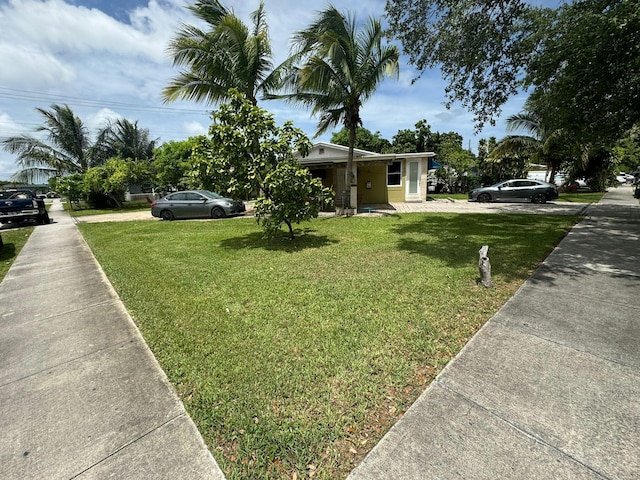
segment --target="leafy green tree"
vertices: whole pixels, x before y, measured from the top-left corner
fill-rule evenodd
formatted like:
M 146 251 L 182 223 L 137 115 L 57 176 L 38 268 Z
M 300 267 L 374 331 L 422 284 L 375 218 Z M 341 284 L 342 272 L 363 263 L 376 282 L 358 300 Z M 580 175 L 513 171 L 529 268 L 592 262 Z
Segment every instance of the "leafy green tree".
M 418 121 L 415 125 L 415 130 L 404 129 L 399 131 L 392 139 L 392 151 L 396 153 L 403 153 L 426 152 L 431 151 L 435 152 L 437 148 L 436 141 L 436 135 L 431 132 L 431 128 L 425 119 Z
M 545 16 L 531 8 L 522 0 L 388 0 L 386 5 L 391 35 L 402 42 L 403 51 L 420 72 L 439 66 L 448 85 L 445 91 L 448 107 L 458 101 L 474 112 L 478 129 L 488 122 L 493 125 L 502 105 L 517 92 L 529 58 L 539 40 L 537 36 L 538 24 Z
M 637 0 L 578 0 L 568 3 L 563 3 L 545 27 L 541 44 L 527 67 L 526 86 L 534 87 L 533 97 L 542 96 L 555 128 L 571 131 L 574 138 L 581 145 L 611 146 L 616 141 L 640 119 L 640 9 Z
M 3 141 L 3 148 L 11 153 L 17 154 L 16 164 L 22 169 L 14 175 L 14 179 L 27 182 L 46 180 L 52 176 L 83 172 L 96 163 L 95 151 L 88 131 L 80 118 L 76 116 L 68 105 L 59 105 L 53 104 L 49 110 L 39 108 L 35 110 L 44 118 L 44 123 L 36 128 L 35 132 L 46 134 L 46 139 L 42 140 L 33 136 L 23 135 L 8 138 Z
M 613 156 L 615 157 L 618 169 L 627 173 L 631 173 L 640 168 L 640 123 L 631 129 L 618 141 L 613 149 Z
M 258 199 L 255 205 L 256 217 L 268 235 L 276 232 L 283 223 L 288 226 L 290 238 L 294 236 L 293 224 L 316 217 L 323 204 L 331 199 L 331 191 L 323 187 L 321 181 L 312 177 L 310 173 L 298 163 L 294 156 L 296 152 L 303 156 L 307 155 L 311 147 L 311 143 L 304 133 L 288 122 L 281 127 L 276 126 L 273 116 L 243 98 L 239 92 L 232 91 L 231 103 L 221 105 L 218 111 L 214 112 L 208 138 L 200 138 L 194 150 L 193 162 L 196 167 L 194 174 L 204 187 L 212 187 L 231 196 L 243 198 L 254 192 L 258 192 Z
M 575 161 L 569 164 L 566 171 L 568 178 L 573 179 L 582 178 L 586 179 L 587 185 L 592 191 L 600 192 L 605 191 L 607 187 L 615 182 L 614 174 L 617 169 L 617 160 L 610 149 L 588 146 L 582 149 L 581 154 Z
M 377 153 L 388 153 L 391 148 L 391 143 L 386 139 L 382 138 L 380 132 L 373 133 L 369 130 L 363 127 L 358 127 L 356 134 L 356 141 L 354 148 L 361 149 Z M 348 146 L 350 132 L 344 128 L 339 131 L 332 133 L 331 142 L 338 145 Z
M 553 130 L 571 131 L 576 142 L 582 145 L 610 144 L 637 122 L 640 115 L 638 88 L 640 81 L 640 11 L 637 0 L 575 0 L 571 2 L 560 2 L 558 9 L 538 8 L 521 0 L 388 0 L 386 5 L 392 35 L 401 41 L 404 52 L 420 71 L 439 65 L 448 84 L 445 91 L 448 105 L 459 101 L 474 113 L 478 128 L 487 122 L 493 123 L 507 99 L 523 88 L 533 88 L 533 94 L 547 97 L 548 108 L 545 120 Z
M 228 100 L 230 88 L 235 88 L 255 106 L 258 96 L 274 89 L 279 79 L 273 73 L 271 46 L 265 19 L 264 5 L 261 1 L 259 8 L 252 15 L 252 28 L 250 28 L 217 0 L 198 0 L 194 5 L 187 7 L 206 27 L 206 29 L 184 24 L 167 49 L 173 57 L 173 65 L 185 68 L 169 84 L 163 91 L 163 99 L 167 102 L 183 99 L 210 104 Z
M 444 184 L 444 189 L 451 193 L 467 192 L 477 181 L 476 177 L 471 175 L 470 171 L 475 164 L 475 155 L 462 147 L 462 137 L 458 134 L 454 132 L 449 132 L 440 136 L 438 147 L 438 161 L 442 167 L 436 171 L 436 175 Z
M 147 181 L 151 178 L 151 170 L 150 165 L 146 162 L 141 162 L 129 159 L 112 158 L 102 165 L 90 168 L 83 174 L 83 181 L 84 189 L 87 194 L 89 203 L 94 207 L 120 207 L 124 199 L 126 190 L 129 185 L 143 183 Z
M 49 185 L 51 189 L 66 198 L 68 204 L 70 208 L 72 203 L 78 204 L 83 197 L 85 192 L 84 189 L 84 183 L 83 174 L 79 173 L 75 173 L 64 176 L 49 178 Z
M 156 184 L 161 191 L 180 190 L 190 187 L 189 172 L 191 164 L 190 162 L 193 149 L 198 141 L 198 137 L 192 137 L 183 141 L 173 141 L 167 142 L 156 149 L 154 153 L 153 166 Z
M 307 221 L 313 218 L 317 218 L 321 208 L 330 203 L 332 194 L 329 189 L 323 187 L 320 179 L 314 179 L 311 173 L 305 168 L 303 168 L 294 160 L 281 162 L 271 171 L 266 174 L 264 184 L 267 188 L 264 193 L 255 203 L 256 218 L 261 221 L 264 229 L 269 235 L 273 235 L 279 231 L 283 223 L 287 225 L 290 239 L 294 238 L 293 224 L 299 224 L 303 221 Z
M 494 149 L 497 144 L 496 137 L 491 136 L 489 139 L 481 138 L 478 143 L 478 166 L 481 167 L 483 163 L 487 158 L 490 152 Z
M 360 31 L 353 17 L 344 15 L 330 5 L 326 10 L 319 13 L 315 21 L 305 30 L 296 33 L 293 38 L 294 47 L 293 54 L 283 68 L 284 74 L 282 88 L 283 94 L 267 98 L 281 98 L 312 108 L 312 115 L 320 115 L 316 134 L 320 135 L 331 127 L 341 123 L 349 133 L 348 146 L 349 150 L 343 197 L 344 206 L 351 209 L 351 187 L 354 183 L 353 174 L 353 149 L 356 144 L 357 128 L 362 125 L 360 110 L 363 103 L 371 97 L 385 76 L 398 76 L 398 64 L 399 54 L 396 46 L 387 46 L 382 43 L 384 33 L 380 22 L 371 16 Z

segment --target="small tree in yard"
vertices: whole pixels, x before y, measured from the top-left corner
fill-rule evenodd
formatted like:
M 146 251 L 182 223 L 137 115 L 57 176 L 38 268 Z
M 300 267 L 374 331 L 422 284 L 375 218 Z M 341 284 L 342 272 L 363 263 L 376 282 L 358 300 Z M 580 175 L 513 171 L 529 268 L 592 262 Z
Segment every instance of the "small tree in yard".
M 322 186 L 320 180 L 313 178 L 308 170 L 290 161 L 281 162 L 273 171 L 268 173 L 265 179 L 265 195 L 259 198 L 255 203 L 256 216 L 268 234 L 273 235 L 278 231 L 283 223 L 288 226 L 290 239 L 294 237 L 293 223 L 298 223 L 317 217 L 322 206 L 322 200 L 329 197 L 330 192 Z
M 237 92 L 231 91 L 231 103 L 221 105 L 219 110 L 213 113 L 213 123 L 209 130 L 209 137 L 201 139 L 194 149 L 192 174 L 203 188 L 211 188 L 237 198 L 246 198 L 253 193 L 259 194 L 255 206 L 256 218 L 262 225 L 266 233 L 271 235 L 278 231 L 283 223 L 288 226 L 290 238 L 294 237 L 293 225 L 317 217 L 320 209 L 324 203 L 331 201 L 332 191 L 322 186 L 321 180 L 313 178 L 307 169 L 302 167 L 293 156 L 296 151 L 305 156 L 311 148 L 311 143 L 305 134 L 288 122 L 278 128 L 270 114 L 246 100 Z
M 77 204 L 84 197 L 84 191 L 83 174 L 79 173 L 59 177 L 54 177 L 49 180 L 49 186 L 56 192 L 66 198 L 70 209 L 72 202 Z
M 120 207 L 124 199 L 125 193 L 128 185 L 141 183 L 148 180 L 151 177 L 150 166 L 147 162 L 137 162 L 129 159 L 111 158 L 103 165 L 88 169 L 84 174 L 83 178 L 84 182 L 84 188 L 88 196 L 88 201 L 91 206 L 95 208 L 110 207 Z

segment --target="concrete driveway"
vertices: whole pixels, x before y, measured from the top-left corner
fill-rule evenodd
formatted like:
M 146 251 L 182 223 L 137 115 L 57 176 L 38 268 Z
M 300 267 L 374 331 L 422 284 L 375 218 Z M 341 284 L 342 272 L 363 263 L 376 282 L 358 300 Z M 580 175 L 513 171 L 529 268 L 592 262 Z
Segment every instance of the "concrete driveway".
M 590 204 L 584 203 L 555 202 L 544 204 L 518 203 L 484 203 L 470 202 L 463 200 L 436 200 L 427 202 L 405 203 L 394 203 L 377 208 L 373 213 L 359 213 L 368 216 L 376 215 L 423 212 L 467 213 L 503 213 L 526 214 L 575 215 L 582 214 Z M 149 210 L 140 211 L 73 217 L 75 223 L 90 223 L 147 220 L 160 221 L 160 219 L 152 216 Z M 248 210 L 244 216 L 232 218 L 241 218 L 252 215 L 252 211 Z

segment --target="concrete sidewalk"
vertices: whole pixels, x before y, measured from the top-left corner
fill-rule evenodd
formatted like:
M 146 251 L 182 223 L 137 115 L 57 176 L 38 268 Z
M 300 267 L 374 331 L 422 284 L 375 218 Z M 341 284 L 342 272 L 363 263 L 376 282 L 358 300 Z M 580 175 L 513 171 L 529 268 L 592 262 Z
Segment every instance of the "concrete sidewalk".
M 571 231 L 537 271 L 464 348 L 350 476 L 349 480 L 401 479 L 640 479 L 640 207 L 630 188 L 620 187 L 609 192 L 598 205 L 591 206 L 584 220 Z
M 98 479 L 102 478 L 223 479 L 223 475 L 177 396 L 70 218 L 57 201 L 50 213 L 55 223 L 36 227 L 0 287 L 0 479 Z

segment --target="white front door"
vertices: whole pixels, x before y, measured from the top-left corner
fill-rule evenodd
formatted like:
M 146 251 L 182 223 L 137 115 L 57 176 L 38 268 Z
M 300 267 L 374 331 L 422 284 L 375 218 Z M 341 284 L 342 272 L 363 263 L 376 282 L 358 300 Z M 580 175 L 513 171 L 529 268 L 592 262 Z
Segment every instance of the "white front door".
M 422 199 L 420 194 L 421 162 L 418 160 L 406 160 L 406 201 L 421 201 Z

